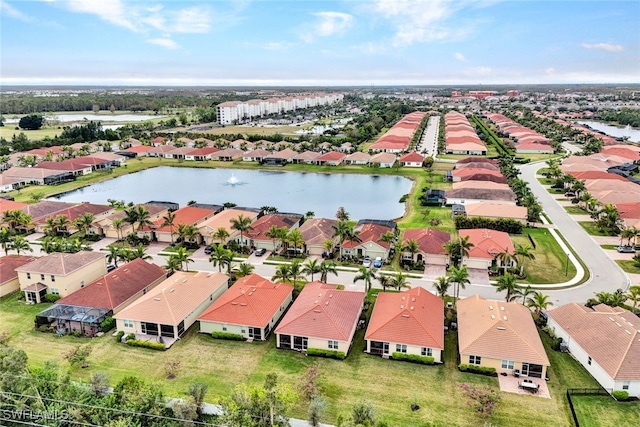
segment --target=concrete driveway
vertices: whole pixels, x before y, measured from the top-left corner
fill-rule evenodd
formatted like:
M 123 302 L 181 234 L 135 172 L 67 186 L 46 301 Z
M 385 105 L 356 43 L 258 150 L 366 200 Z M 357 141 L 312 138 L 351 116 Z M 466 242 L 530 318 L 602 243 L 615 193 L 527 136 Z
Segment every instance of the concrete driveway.
M 487 286 L 491 285 L 489 277 L 489 272 L 485 269 L 480 269 L 468 268 L 469 278 L 470 282 L 474 285 Z

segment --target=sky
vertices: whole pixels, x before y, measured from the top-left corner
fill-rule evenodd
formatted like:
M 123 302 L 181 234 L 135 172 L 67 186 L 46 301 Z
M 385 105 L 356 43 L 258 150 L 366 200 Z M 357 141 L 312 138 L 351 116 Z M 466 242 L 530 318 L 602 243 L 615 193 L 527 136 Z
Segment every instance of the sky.
M 219 1 L 159 0 L 0 0 L 0 85 L 18 85 L 309 86 L 459 85 L 573 83 L 640 83 L 640 1 L 404 0 L 282 1 L 252 0 Z

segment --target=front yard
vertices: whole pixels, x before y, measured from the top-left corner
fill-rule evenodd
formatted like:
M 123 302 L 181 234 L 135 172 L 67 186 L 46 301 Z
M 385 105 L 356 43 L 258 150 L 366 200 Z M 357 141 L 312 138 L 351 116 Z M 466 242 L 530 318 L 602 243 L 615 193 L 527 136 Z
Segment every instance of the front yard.
M 535 260 L 525 260 L 525 271 L 527 275 L 526 279 L 518 282 L 533 284 L 558 283 L 564 282 L 575 276 L 576 272 L 575 266 L 570 261 L 567 270 L 567 255 L 558 244 L 547 228 L 524 228 L 522 235 L 510 235 L 514 245 L 517 243 L 523 245 L 527 244 L 533 247 L 527 235 L 530 234 L 536 244 L 536 248 L 532 252 L 535 256 Z

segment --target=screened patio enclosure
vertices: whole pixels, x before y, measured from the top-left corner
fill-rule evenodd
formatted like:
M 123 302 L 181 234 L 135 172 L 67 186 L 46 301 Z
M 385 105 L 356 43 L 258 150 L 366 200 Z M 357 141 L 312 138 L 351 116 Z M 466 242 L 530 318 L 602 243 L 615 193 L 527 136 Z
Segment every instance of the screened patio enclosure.
M 57 333 L 62 335 L 80 331 L 83 335 L 92 336 L 101 331 L 100 324 L 106 317 L 112 313 L 111 310 L 88 307 L 59 304 L 54 305 L 36 315 L 36 328 L 44 325 L 48 325 L 56 329 Z

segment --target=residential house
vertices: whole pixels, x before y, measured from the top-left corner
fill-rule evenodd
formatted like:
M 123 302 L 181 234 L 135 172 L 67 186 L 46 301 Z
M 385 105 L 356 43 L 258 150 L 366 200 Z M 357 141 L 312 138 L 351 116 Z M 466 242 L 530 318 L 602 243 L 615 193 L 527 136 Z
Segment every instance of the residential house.
M 9 178 L 13 179 L 7 182 L 12 185 L 12 189 L 18 186 L 22 186 L 31 184 L 36 185 L 51 185 L 74 180 L 74 172 L 63 169 L 48 169 L 36 167 L 32 168 L 26 167 L 16 167 L 14 166 L 3 172 L 1 176 L 5 178 Z
M 347 354 L 352 343 L 363 308 L 365 293 L 360 291 L 338 290 L 336 285 L 322 283 L 317 281 L 306 284 L 293 304 L 275 329 L 276 337 L 276 347 L 282 349 L 290 349 L 305 352 L 310 348 L 337 351 Z
M 199 317 L 200 333 L 224 332 L 241 335 L 248 340 L 265 341 L 292 301 L 293 288 L 290 284 L 282 283 L 276 284 L 256 274 L 252 274 L 239 279 Z
M 192 151 L 185 155 L 185 160 L 198 161 L 204 161 L 212 159 L 212 155 L 221 149 L 214 147 L 205 147 L 197 149 L 193 149 Z
M 506 218 L 510 218 L 525 224 L 527 223 L 527 208 L 523 206 L 518 206 L 510 203 L 496 202 L 490 201 L 492 202 L 484 202 L 465 204 L 465 212 L 467 217 L 482 217 L 495 219 Z
M 345 241 L 342 245 L 342 254 L 360 257 L 369 257 L 372 259 L 379 257 L 384 261 L 389 257 L 389 252 L 392 244 L 381 240 L 383 234 L 390 232 L 395 235 L 396 224 L 392 221 L 360 220 L 353 229 L 358 232 L 360 241 Z
M 18 274 L 15 269 L 36 260 L 36 258 L 30 256 L 16 255 L 12 255 L 8 256 L 4 256 L 0 257 L 0 297 L 3 297 L 19 290 L 20 288 L 18 277 Z
M 315 164 L 322 166 L 337 166 L 341 164 L 345 158 L 346 154 L 334 151 L 330 151 L 317 157 L 315 160 Z
M 408 252 L 403 251 L 402 259 L 411 259 L 415 257 L 414 261 L 418 262 L 423 261 L 427 265 L 448 265 L 450 261 L 449 255 L 444 248 L 445 244 L 451 240 L 451 234 L 440 230 L 429 228 L 423 228 L 419 229 L 408 229 L 404 231 L 402 241 L 405 242 L 411 240 L 417 241 L 419 252 L 414 255 Z
M 96 152 L 92 154 L 92 157 L 104 160 L 111 162 L 111 167 L 117 167 L 122 166 L 126 164 L 127 157 L 110 152 Z
M 353 153 L 346 156 L 343 161 L 345 165 L 368 165 L 371 157 L 368 153 L 357 151 Z
M 223 294 L 228 289 L 228 276 L 217 272 L 201 272 L 195 273 L 178 271 L 118 313 L 113 316 L 116 321 L 117 331 L 122 331 L 126 334 L 132 333 L 141 339 L 162 341 L 169 347 L 178 339 L 180 339 L 189 328 L 207 308 Z
M 172 159 L 185 160 L 187 156 L 191 154 L 191 153 L 197 149 L 192 148 L 194 147 L 185 146 L 184 147 L 176 148 L 173 150 L 164 153 L 164 157 Z
M 489 181 L 498 183 L 507 184 L 507 180 L 500 171 L 498 171 L 480 168 L 472 168 L 466 167 L 461 169 L 456 169 L 450 172 L 452 182 L 469 181 L 469 180 L 480 181 Z
M 395 154 L 386 152 L 382 152 L 371 156 L 369 165 L 376 167 L 375 166 L 383 168 L 389 168 L 393 167 L 395 163 L 397 158 Z
M 259 217 L 259 212 L 245 210 L 234 208 L 226 209 L 216 214 L 198 225 L 198 231 L 203 238 L 206 244 L 213 244 L 220 241 L 213 236 L 219 228 L 224 228 L 230 236 L 221 243 L 226 243 L 230 241 L 236 240 L 240 237 L 240 232 L 232 228 L 232 220 L 236 219 L 241 215 L 250 218 L 252 223 Z
M 640 318 L 624 308 L 607 306 L 602 304 L 589 308 L 573 302 L 548 310 L 548 326 L 556 337 L 562 338 L 562 343 L 572 355 L 598 382 L 609 393 L 620 390 L 628 392 L 630 396 L 640 398 Z
M 218 161 L 233 161 L 242 159 L 244 153 L 242 150 L 231 148 L 227 148 L 214 153 L 211 156 L 211 160 Z
M 28 204 L 20 202 L 15 202 L 15 201 L 2 198 L 0 198 L 0 215 L 7 211 L 14 210 L 20 210 L 25 207 L 29 205 Z M 0 178 L 1 180 L 1 176 L 0 174 Z M 2 222 L 0 219 L 0 223 Z
M 381 137 L 369 147 L 370 152 L 400 153 L 407 150 L 415 133 L 426 116 L 425 112 L 414 112 L 406 115 L 402 118 Z
M 445 193 L 447 204 L 465 204 L 486 201 L 501 201 L 508 202 L 512 204 L 516 204 L 516 196 L 512 189 L 507 184 L 497 183 L 490 181 L 481 181 L 469 180 L 471 181 L 454 182 L 451 190 L 446 190 Z
M 263 149 L 257 149 L 255 150 L 247 151 L 247 152 L 243 154 L 243 161 L 248 162 L 257 162 L 261 163 L 265 157 L 271 154 L 272 153 L 268 151 Z
M 33 222 L 36 222 L 44 218 L 51 216 L 55 216 L 56 214 L 76 205 L 72 203 L 53 201 L 44 200 L 39 202 L 25 206 L 21 210 L 25 213 L 31 216 Z
M 156 156 L 154 151 L 154 155 L 150 156 L 149 153 L 154 147 L 143 145 L 138 145 L 136 146 L 132 146 L 128 148 L 126 148 L 120 151 L 122 153 L 129 153 L 130 155 L 134 155 L 134 157 L 141 156 L 157 157 Z
M 292 163 L 299 164 L 316 164 L 316 159 L 322 154 L 317 152 L 311 151 L 305 151 L 299 154 L 298 154 L 292 158 Z
M 36 316 L 36 323 L 40 325 L 47 324 L 61 332 L 70 333 L 80 330 L 84 335 L 93 336 L 101 331 L 100 325 L 107 317 L 117 313 L 162 282 L 166 277 L 166 271 L 161 267 L 138 258 L 117 268 L 69 295 L 60 299 L 53 305 Z
M 134 225 L 125 222 L 122 229 L 119 233 L 113 225 L 114 221 L 117 219 L 124 220 L 126 217 L 126 213 L 123 209 L 115 212 L 107 213 L 104 217 L 95 220 L 92 226 L 92 232 L 108 238 L 120 239 L 132 232 Z M 153 222 L 159 221 L 165 216 L 168 211 L 167 207 L 148 203 L 144 204 L 135 205 L 133 209 L 139 209 L 139 207 L 143 207 L 149 214 L 149 220 Z
M 162 158 L 169 157 L 166 155 L 176 150 L 176 147 L 175 147 L 171 145 L 159 145 L 157 146 L 151 147 L 151 149 L 146 151 L 146 155 L 149 157 L 157 157 Z
M 165 219 L 161 218 L 153 222 L 155 224 L 149 228 L 145 228 L 144 232 L 153 233 L 153 235 L 158 242 L 170 243 L 178 238 L 177 232 L 180 225 L 194 225 L 197 229 L 201 223 L 207 220 L 215 215 L 215 210 L 202 208 L 191 206 L 186 206 L 174 212 L 175 217 L 173 222 L 174 226 L 163 225 Z M 201 243 L 201 236 L 197 235 L 193 240 L 196 243 Z
M 47 216 L 41 217 L 33 221 L 36 232 L 43 233 L 47 232 L 47 219 L 53 217 L 60 215 L 64 216 L 68 219 L 70 223 L 65 232 L 72 234 L 78 230 L 74 223 L 78 219 L 87 214 L 92 215 L 95 221 L 103 219 L 114 212 L 114 208 L 107 205 L 99 205 L 86 202 L 75 205 L 59 210 L 52 214 Z M 92 229 L 89 230 L 91 233 Z
M 424 156 L 414 151 L 412 151 L 401 156 L 398 161 L 399 161 L 401 167 L 422 167 L 424 162 Z
M 507 260 L 503 259 L 499 259 L 498 255 L 502 253 L 514 254 L 514 246 L 510 238 L 508 233 L 500 231 L 488 229 L 460 229 L 459 233 L 460 239 L 468 238 L 468 242 L 474 245 L 468 250 L 469 255 L 463 262 L 468 268 L 481 269 L 490 269 L 491 267 L 507 269 L 513 267 L 516 263 L 511 259 Z
M 32 303 L 38 303 L 43 302 L 44 296 L 48 293 L 64 297 L 82 288 L 92 281 L 106 274 L 106 254 L 99 252 L 93 252 L 81 251 L 73 254 L 63 253 L 52 253 L 16 268 L 21 290 L 25 292 L 26 300 Z
M 280 242 L 266 235 L 273 225 L 279 228 L 285 228 L 289 231 L 299 227 L 303 220 L 303 215 L 295 214 L 276 213 L 265 215 L 256 220 L 252 225 L 252 229 L 244 233 L 245 237 L 249 240 L 249 246 L 257 248 L 263 248 L 269 250 L 277 250 L 280 246 Z
M 0 193 L 3 193 L 12 191 L 28 184 L 27 180 L 23 178 L 11 177 L 3 175 L 5 174 L 0 174 Z
M 82 176 L 87 175 L 93 172 L 93 167 L 89 164 L 83 161 L 80 161 L 74 158 L 75 159 L 68 159 L 56 162 L 57 161 L 48 161 L 39 163 L 35 169 L 38 169 L 54 171 L 65 171 L 72 174 L 74 176 Z
M 299 229 L 304 239 L 304 252 L 310 256 L 321 256 L 326 255 L 326 250 L 323 243 L 328 240 L 332 241 L 335 245 L 336 239 L 334 236 L 334 227 L 337 226 L 338 221 L 334 219 L 322 218 L 310 218 L 305 221 Z
M 385 358 L 393 357 L 394 353 L 433 357 L 435 363 L 442 363 L 444 359 L 444 301 L 420 286 L 402 292 L 394 293 L 382 292 L 378 294 L 365 335 L 366 346 L 365 353 L 380 355 Z
M 547 369 L 550 364 L 529 309 L 521 303 L 490 300 L 475 295 L 470 297 L 462 299 L 457 302 L 458 327 L 458 345 L 461 364 L 495 368 L 498 373 L 512 374 L 517 371 L 523 377 L 546 378 Z

